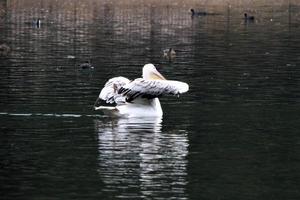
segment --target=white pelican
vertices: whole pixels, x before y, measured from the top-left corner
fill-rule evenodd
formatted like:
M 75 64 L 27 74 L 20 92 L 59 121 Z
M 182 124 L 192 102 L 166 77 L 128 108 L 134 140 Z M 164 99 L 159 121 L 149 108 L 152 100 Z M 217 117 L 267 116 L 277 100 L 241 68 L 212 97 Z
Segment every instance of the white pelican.
M 188 84 L 183 82 L 171 80 L 166 80 L 157 70 L 153 64 L 146 64 L 143 68 L 142 78 L 138 78 L 132 81 L 124 77 L 117 77 L 109 79 L 106 83 L 104 87 L 101 91 L 94 105 L 94 110 L 101 110 L 105 112 L 108 111 L 108 112 L 118 116 L 135 117 L 161 117 L 163 113 L 158 97 L 159 97 L 165 94 L 177 95 L 187 92 L 189 88 Z M 110 104 L 116 104 L 115 107 L 102 106 L 96 107 L 100 98 Z

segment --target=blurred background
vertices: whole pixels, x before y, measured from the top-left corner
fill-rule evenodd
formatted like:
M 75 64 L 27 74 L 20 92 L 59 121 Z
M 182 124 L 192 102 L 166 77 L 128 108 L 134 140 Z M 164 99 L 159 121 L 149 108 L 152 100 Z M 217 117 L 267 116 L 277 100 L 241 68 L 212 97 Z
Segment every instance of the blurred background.
M 299 136 L 300 70 L 300 4 L 297 0 L 281 1 L 229 0 L 225 1 L 133 0 L 115 1 L 85 0 L 79 1 L 63 0 L 8 0 L 0 2 L 0 159 L 0 193 L 3 199 L 235 199 L 299 199 L 300 140 Z M 190 86 L 190 91 L 179 98 L 170 96 L 160 98 L 164 113 L 164 118 L 150 121 L 139 119 L 113 119 L 100 112 L 93 111 L 93 104 L 106 81 L 111 77 L 122 76 L 133 79 L 141 76 L 142 68 L 145 63 L 153 63 L 166 78 L 187 82 Z M 177 53 L 173 56 L 163 54 L 171 49 Z M 192 14 L 190 9 L 194 9 L 196 14 Z

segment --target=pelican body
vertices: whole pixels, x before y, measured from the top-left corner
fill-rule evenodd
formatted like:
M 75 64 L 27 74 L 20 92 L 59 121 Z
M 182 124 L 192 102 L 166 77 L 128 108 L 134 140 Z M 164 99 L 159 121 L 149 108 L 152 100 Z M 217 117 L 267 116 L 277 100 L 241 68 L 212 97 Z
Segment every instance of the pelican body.
M 171 80 L 166 80 L 157 70 L 153 64 L 146 64 L 143 68 L 142 78 L 138 78 L 131 81 L 124 77 L 117 77 L 109 79 L 101 91 L 94 105 L 94 110 L 101 110 L 106 113 L 118 116 L 133 117 L 161 117 L 163 113 L 160 102 L 158 97 L 166 94 L 177 95 L 187 92 L 189 88 L 188 84 L 183 82 Z M 104 101 L 109 104 L 116 104 L 116 106 L 97 106 L 100 99 Z

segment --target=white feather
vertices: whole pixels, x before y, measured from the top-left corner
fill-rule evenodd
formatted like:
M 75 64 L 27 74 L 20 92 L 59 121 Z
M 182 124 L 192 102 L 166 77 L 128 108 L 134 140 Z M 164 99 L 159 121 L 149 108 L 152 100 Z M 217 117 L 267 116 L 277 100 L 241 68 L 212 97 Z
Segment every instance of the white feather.
M 101 91 L 99 95 L 99 98 L 106 101 L 108 103 L 113 103 L 122 102 L 125 100 L 123 95 L 118 94 L 118 90 L 123 86 L 129 83 L 130 81 L 130 80 L 124 77 L 114 77 L 116 78 L 112 78 L 107 81 L 104 87 Z
M 187 84 L 183 82 L 170 80 L 147 80 L 140 78 L 139 78 L 121 87 L 119 91 L 119 94 L 123 94 L 125 96 L 131 101 L 137 98 L 138 97 L 147 98 L 149 99 L 159 97 L 166 94 L 177 95 L 187 92 L 189 88 L 188 84 Z
M 178 95 L 187 92 L 189 89 L 189 84 L 180 81 L 170 80 L 166 80 L 156 69 L 153 64 L 146 64 L 143 69 L 143 78 L 139 78 L 132 81 L 124 77 L 117 77 L 109 79 L 106 83 L 104 87 L 99 94 L 99 98 L 109 103 L 115 103 L 118 105 L 115 107 L 108 107 L 108 108 L 101 106 L 96 108 L 97 100 L 95 103 L 95 109 L 100 109 L 106 111 L 112 111 L 118 115 L 133 116 L 162 116 L 163 113 L 161 107 L 158 97 L 165 95 Z

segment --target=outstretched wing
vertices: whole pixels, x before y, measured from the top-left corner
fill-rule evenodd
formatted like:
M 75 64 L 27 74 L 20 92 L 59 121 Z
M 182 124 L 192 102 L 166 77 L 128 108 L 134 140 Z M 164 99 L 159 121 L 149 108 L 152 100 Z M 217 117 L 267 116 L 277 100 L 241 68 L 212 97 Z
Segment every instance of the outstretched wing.
M 125 102 L 125 97 L 117 92 L 121 89 L 119 88 L 121 88 L 127 84 L 130 83 L 130 80 L 124 77 L 120 77 L 117 77 L 109 79 L 106 83 L 104 87 L 101 91 L 99 95 L 99 98 L 105 101 L 106 101 L 106 103 L 117 103 Z
M 150 99 L 152 98 L 159 97 L 165 94 L 178 95 L 186 92 L 190 89 L 189 88 L 188 84 L 183 82 L 170 80 L 147 80 L 140 78 L 138 78 L 133 81 L 128 83 L 124 85 L 118 90 L 118 94 L 120 94 L 124 96 L 126 96 L 126 102 L 130 102 L 138 97 L 146 98 Z

